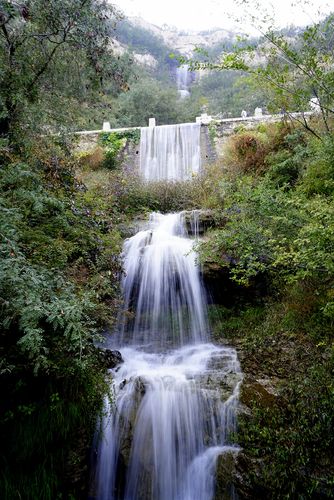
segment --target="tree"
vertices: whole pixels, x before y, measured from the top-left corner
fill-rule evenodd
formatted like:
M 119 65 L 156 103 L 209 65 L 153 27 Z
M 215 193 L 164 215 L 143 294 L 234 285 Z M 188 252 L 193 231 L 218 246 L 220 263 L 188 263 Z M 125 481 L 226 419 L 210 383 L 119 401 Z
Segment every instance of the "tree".
M 24 113 L 32 107 L 54 94 L 70 94 L 74 97 L 78 95 L 78 84 L 83 94 L 108 79 L 122 87 L 126 85 L 122 69 L 117 67 L 117 59 L 112 55 L 110 36 L 115 23 L 120 17 L 119 12 L 105 0 L 27 0 L 23 2 L 0 0 L 0 135 L 7 136 L 12 134 Z
M 274 21 L 265 14 L 262 18 L 257 13 L 261 12 L 259 4 L 252 0 L 241 0 L 237 2 L 244 8 L 248 17 L 248 22 L 257 28 L 262 37 L 257 45 L 245 43 L 245 39 L 240 39 L 233 49 L 222 53 L 218 61 L 207 59 L 204 63 L 196 60 L 188 61 L 181 57 L 180 64 L 189 64 L 191 69 L 241 70 L 249 73 L 267 93 L 270 111 L 283 111 L 291 117 L 291 112 L 300 112 L 302 116 L 292 117 L 297 120 L 311 133 L 319 138 L 321 134 L 307 120 L 304 112 L 310 109 L 310 100 L 315 104 L 323 127 L 328 134 L 332 130 L 331 119 L 334 113 L 334 59 L 332 50 L 334 31 L 334 14 L 329 15 L 325 20 L 311 25 L 302 30 L 293 37 L 288 36 L 286 32 L 275 28 Z M 252 11 L 246 10 L 252 5 Z M 257 15 L 252 14 L 256 9 Z
M 188 118 L 184 104 L 179 97 L 176 89 L 172 87 L 164 86 L 152 78 L 143 75 L 140 80 L 132 85 L 130 91 L 120 96 L 117 103 L 117 110 L 116 115 L 120 126 L 147 126 L 149 117 L 155 117 L 159 125 L 171 123 L 179 123 Z M 190 119 L 194 119 L 193 115 Z

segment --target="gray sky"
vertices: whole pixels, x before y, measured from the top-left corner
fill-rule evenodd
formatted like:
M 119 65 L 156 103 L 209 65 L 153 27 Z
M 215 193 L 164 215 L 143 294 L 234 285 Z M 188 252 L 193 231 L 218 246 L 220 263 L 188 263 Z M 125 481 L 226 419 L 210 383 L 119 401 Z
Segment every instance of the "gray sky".
M 219 27 L 228 29 L 233 26 L 232 20 L 228 17 L 230 13 L 238 17 L 242 15 L 242 9 L 238 8 L 233 0 L 114 0 L 110 1 L 121 9 L 127 16 L 139 16 L 149 22 L 160 26 L 166 24 L 176 27 L 181 30 L 205 30 L 215 27 Z M 277 0 L 273 2 L 266 0 L 258 0 L 270 13 L 274 12 L 277 25 L 284 26 L 292 24 L 299 25 L 304 25 L 316 20 L 319 18 L 318 14 L 319 8 L 322 13 L 328 13 L 334 9 L 333 0 L 308 0 L 304 1 L 296 0 Z M 295 7 L 291 8 L 291 3 L 295 3 Z

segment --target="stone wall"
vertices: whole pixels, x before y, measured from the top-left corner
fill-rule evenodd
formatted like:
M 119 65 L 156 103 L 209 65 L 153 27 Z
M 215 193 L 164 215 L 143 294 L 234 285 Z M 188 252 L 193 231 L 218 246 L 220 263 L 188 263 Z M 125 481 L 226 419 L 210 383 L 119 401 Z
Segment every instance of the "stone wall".
M 287 118 L 284 114 L 278 114 L 274 115 L 263 115 L 240 118 L 224 119 L 217 120 L 210 117 L 209 123 L 201 123 L 202 130 L 201 135 L 206 138 L 206 146 L 204 138 L 201 143 L 203 150 L 202 159 L 204 165 L 213 161 L 224 158 L 224 147 L 226 142 L 231 135 L 235 133 L 241 128 L 245 130 L 249 130 L 256 129 L 263 124 L 279 122 Z M 306 112 L 304 113 L 293 113 L 288 116 L 289 119 L 307 119 L 314 114 L 311 112 Z
M 127 141 L 126 147 L 121 153 L 120 162 L 124 171 L 127 172 L 139 171 L 140 163 L 140 145 Z
M 122 132 L 128 130 L 136 130 L 136 128 L 130 128 L 126 129 L 122 129 L 104 130 L 79 132 L 75 133 L 76 139 L 74 142 L 74 152 L 80 154 L 93 154 L 97 147 L 102 147 L 98 145 L 100 134 L 104 132 L 110 133 L 113 132 Z M 125 147 L 119 152 L 119 161 L 125 171 L 139 170 L 140 154 L 140 144 L 135 144 L 131 141 L 127 140 Z
M 217 151 L 215 145 L 215 141 L 210 136 L 210 130 L 209 125 L 203 124 L 201 126 L 200 140 L 201 154 L 201 165 L 204 166 L 211 163 L 215 162 L 217 158 Z
M 215 162 L 218 159 L 224 157 L 224 146 L 228 138 L 240 128 L 252 130 L 262 124 L 280 121 L 284 119 L 284 115 L 266 115 L 241 118 L 221 119 L 217 120 L 210 117 L 205 123 L 201 122 L 200 147 L 201 145 L 201 158 L 202 166 Z M 130 143 L 126 147 L 121 153 L 121 162 L 126 170 L 138 169 L 140 158 L 140 148 L 139 144 L 135 145 Z M 92 150 L 97 146 L 99 134 L 104 130 L 96 131 L 91 131 L 77 132 L 76 135 L 78 139 L 76 149 L 81 152 L 88 152 Z M 307 117 L 313 114 L 310 111 L 305 113 L 293 113 L 290 118 Z M 119 132 L 138 129 L 138 127 L 113 129 L 107 132 Z

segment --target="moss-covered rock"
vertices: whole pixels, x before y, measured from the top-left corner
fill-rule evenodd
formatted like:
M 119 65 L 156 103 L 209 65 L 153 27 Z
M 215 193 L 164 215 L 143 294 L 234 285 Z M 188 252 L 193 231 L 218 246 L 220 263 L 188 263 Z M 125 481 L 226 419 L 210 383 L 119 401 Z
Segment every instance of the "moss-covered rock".
M 214 500 L 230 500 L 235 497 L 236 491 L 236 476 L 237 472 L 236 465 L 236 461 L 238 453 L 238 449 L 235 451 L 228 451 L 220 455 L 217 460 L 216 473 L 216 488 L 215 493 Z

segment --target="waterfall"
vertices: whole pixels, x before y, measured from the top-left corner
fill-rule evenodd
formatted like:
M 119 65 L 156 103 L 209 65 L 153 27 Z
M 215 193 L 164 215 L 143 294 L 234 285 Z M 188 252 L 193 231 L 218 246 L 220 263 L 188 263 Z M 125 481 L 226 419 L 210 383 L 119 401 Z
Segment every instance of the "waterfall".
M 179 94 L 181 98 L 182 99 L 189 96 L 190 95 L 189 88 L 190 80 L 191 78 L 189 70 L 189 65 L 181 65 L 183 66 L 179 66 L 176 70 L 176 75 L 177 87 Z
M 129 336 L 132 343 L 138 342 L 139 337 L 143 343 L 153 342 L 163 347 L 171 343 L 181 345 L 191 342 L 204 341 L 208 339 L 208 328 L 205 303 L 205 295 L 196 264 L 196 256 L 192 248 L 193 242 L 186 235 L 185 225 L 182 214 L 171 214 L 167 215 L 151 214 L 148 229 L 139 232 L 132 238 L 126 241 L 124 247 L 124 265 L 126 273 L 123 282 L 125 305 L 123 320 L 121 344 L 125 342 Z M 136 314 L 131 318 L 128 313 L 134 306 Z
M 198 173 L 200 169 L 200 125 L 196 123 L 189 124 L 169 125 L 150 127 L 141 128 L 140 152 L 140 172 L 144 179 L 149 181 L 170 180 L 186 180 L 191 178 L 192 174 Z
M 120 315 L 118 331 L 110 340 L 112 346 L 120 347 L 125 362 L 113 371 L 113 402 L 106 398 L 104 415 L 100 423 L 101 441 L 98 449 L 95 499 L 104 500 L 212 500 L 215 489 L 215 470 L 217 457 L 226 453 L 234 453 L 238 450 L 231 437 L 236 428 L 236 412 L 241 376 L 236 351 L 232 348 L 210 344 L 206 299 L 193 246 L 194 241 L 188 236 L 184 214 L 152 214 L 146 227 L 124 243 L 124 261 L 125 275 L 123 281 L 124 309 Z M 190 222 L 192 234 L 197 238 L 199 231 L 198 211 Z

